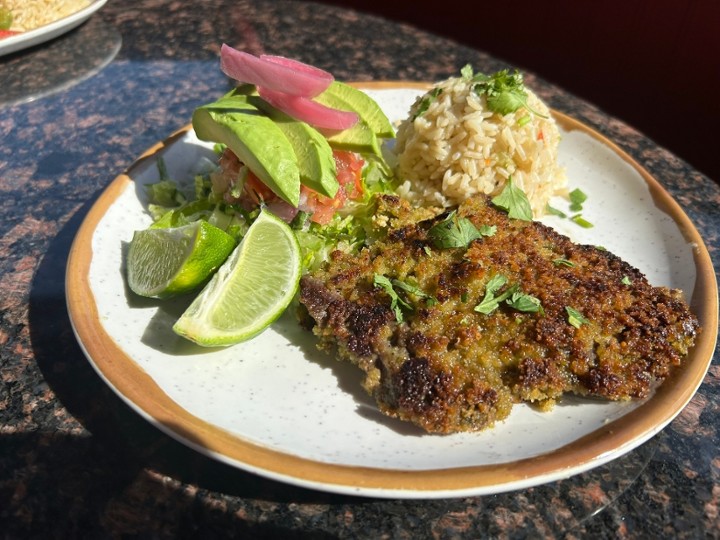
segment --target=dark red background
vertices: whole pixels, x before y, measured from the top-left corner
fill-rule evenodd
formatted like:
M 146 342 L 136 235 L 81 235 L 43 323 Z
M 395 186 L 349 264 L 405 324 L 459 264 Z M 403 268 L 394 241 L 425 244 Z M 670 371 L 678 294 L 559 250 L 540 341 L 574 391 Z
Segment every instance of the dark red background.
M 720 3 L 716 0 L 681 0 L 535 1 L 521 0 L 509 1 L 437 0 L 433 3 L 421 1 L 324 0 L 328 3 L 345 6 L 405 22 L 489 53 L 521 69 L 526 69 L 592 103 L 629 124 L 720 183 L 720 100 Z

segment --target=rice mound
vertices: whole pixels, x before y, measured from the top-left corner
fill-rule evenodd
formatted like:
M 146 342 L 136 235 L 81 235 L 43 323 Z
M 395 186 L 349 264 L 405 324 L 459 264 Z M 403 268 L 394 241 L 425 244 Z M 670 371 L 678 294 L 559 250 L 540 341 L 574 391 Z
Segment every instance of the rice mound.
M 13 20 L 10 30 L 23 32 L 35 29 L 70 15 L 90 5 L 90 0 L 0 0 L 0 6 L 10 11 L 13 16 Z
M 488 110 L 485 96 L 477 94 L 472 88 L 472 82 L 459 76 L 437 84 L 434 88 L 440 91 L 424 112 L 418 113 L 427 94 L 418 98 L 411 107 L 409 115 L 399 126 L 394 151 L 397 157 L 396 171 L 401 183 L 397 193 L 416 204 L 427 206 L 449 206 L 459 204 L 469 197 L 480 193 L 494 195 L 500 192 L 509 178 L 527 194 L 535 217 L 543 216 L 548 201 L 554 195 L 563 194 L 566 190 L 566 177 L 557 160 L 560 137 L 559 130 L 546 105 L 526 87 L 528 107 L 538 115 L 523 107 L 512 113 L 502 115 Z

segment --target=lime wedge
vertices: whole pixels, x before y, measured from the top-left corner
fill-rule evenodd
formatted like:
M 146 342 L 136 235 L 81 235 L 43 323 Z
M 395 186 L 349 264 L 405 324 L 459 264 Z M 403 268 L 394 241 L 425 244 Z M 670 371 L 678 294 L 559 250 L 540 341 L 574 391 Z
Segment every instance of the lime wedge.
M 301 270 L 301 257 L 299 244 L 293 231 L 287 224 L 264 209 L 250 227 L 243 240 L 175 324 L 172 329 L 178 334 L 203 346 L 226 346 L 241 342 L 256 336 L 280 316 L 289 304 L 297 291 Z
M 151 228 L 135 232 L 128 251 L 127 260 L 127 275 L 129 288 L 138 295 L 149 297 L 163 298 L 188 292 L 204 284 L 213 272 L 224 262 L 235 246 L 235 240 L 229 234 L 205 221 L 197 221 L 183 226 L 168 228 Z

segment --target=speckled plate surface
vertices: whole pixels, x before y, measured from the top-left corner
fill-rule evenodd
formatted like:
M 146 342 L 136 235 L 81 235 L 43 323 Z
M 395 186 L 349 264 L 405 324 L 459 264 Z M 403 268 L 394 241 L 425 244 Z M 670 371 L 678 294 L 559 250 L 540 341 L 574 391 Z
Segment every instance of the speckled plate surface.
M 6 55 L 15 52 L 44 43 L 69 31 L 83 23 L 105 4 L 107 0 L 94 0 L 86 7 L 70 15 L 57 20 L 30 31 L 20 33 L 0 40 L 0 56 Z
M 387 497 L 443 497 L 489 494 L 532 486 L 580 473 L 619 457 L 656 434 L 683 409 L 702 381 L 713 354 L 717 331 L 717 287 L 710 257 L 697 231 L 673 199 L 647 173 L 610 142 L 570 118 L 556 114 L 564 134 L 559 153 L 572 187 L 579 187 L 589 195 L 583 215 L 596 226 L 588 230 L 556 217 L 543 220 L 577 242 L 602 245 L 642 270 L 653 284 L 682 288 L 705 329 L 685 365 L 645 401 L 618 403 L 570 397 L 546 414 L 523 405 L 515 407 L 510 417 L 490 431 L 442 436 L 424 434 L 413 426 L 382 416 L 360 388 L 360 371 L 316 351 L 312 335 L 302 330 L 289 314 L 251 342 L 225 349 L 204 350 L 172 334 L 171 325 L 190 300 L 160 302 L 134 297 L 125 286 L 123 256 L 134 230 L 144 228 L 152 222 L 145 209 L 144 184 L 157 180 L 156 159 L 162 155 L 173 179 L 190 178 L 204 157 L 213 153 L 187 129 L 150 149 L 126 173 L 116 178 L 92 208 L 77 235 L 70 254 L 66 284 L 69 313 L 80 344 L 98 373 L 131 407 L 162 430 L 200 452 L 231 465 L 281 481 L 331 492 Z M 402 119 L 421 88 L 416 84 L 385 83 L 365 87 L 393 120 Z

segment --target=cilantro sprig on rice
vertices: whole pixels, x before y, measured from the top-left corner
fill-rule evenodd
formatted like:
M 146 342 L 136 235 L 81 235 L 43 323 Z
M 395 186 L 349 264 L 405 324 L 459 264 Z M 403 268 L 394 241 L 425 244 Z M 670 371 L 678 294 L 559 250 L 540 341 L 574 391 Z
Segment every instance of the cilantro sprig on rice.
M 527 102 L 528 95 L 524 85 L 522 75 L 517 69 L 511 74 L 507 69 L 499 71 L 491 75 L 480 73 L 475 74 L 472 67 L 468 64 L 461 69 L 461 77 L 473 83 L 473 91 L 480 96 L 485 95 L 488 109 L 499 114 L 506 115 L 514 112 L 523 107 L 532 113 L 543 118 L 548 117 L 530 108 Z

